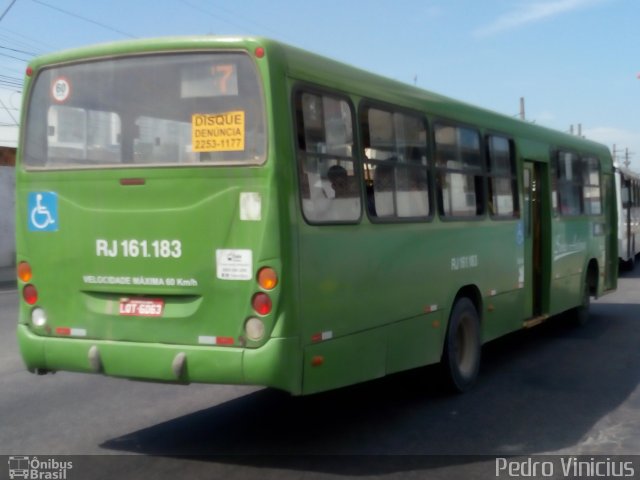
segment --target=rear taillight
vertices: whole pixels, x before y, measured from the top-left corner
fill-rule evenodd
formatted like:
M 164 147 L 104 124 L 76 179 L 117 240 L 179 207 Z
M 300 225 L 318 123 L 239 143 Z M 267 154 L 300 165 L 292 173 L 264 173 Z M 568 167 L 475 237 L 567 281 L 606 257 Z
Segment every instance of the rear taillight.
M 22 299 L 29 305 L 35 305 L 38 301 L 38 291 L 35 285 L 29 283 L 33 278 L 33 273 L 30 264 L 24 261 L 18 264 L 17 269 L 17 273 L 18 279 L 26 284 L 22 289 Z M 42 308 L 36 307 L 31 311 L 31 324 L 37 327 L 43 327 L 47 322 L 47 316 L 45 312 Z
M 38 292 L 36 288 L 33 284 L 29 283 L 33 278 L 33 273 L 30 264 L 24 261 L 18 264 L 17 269 L 17 275 L 20 281 L 26 283 L 22 289 L 22 296 L 25 302 L 30 305 L 34 305 L 38 300 Z
M 262 316 L 266 315 L 270 313 L 272 308 L 272 302 L 269 296 L 265 293 L 259 292 L 254 295 L 252 299 L 252 306 L 255 312 Z
M 250 340 L 256 342 L 262 340 L 266 332 L 266 328 L 262 319 L 254 317 L 246 319 L 244 327 L 246 337 Z M 270 291 L 274 289 L 278 284 L 278 277 L 276 271 L 270 267 L 263 267 L 256 273 L 256 280 L 260 289 Z M 269 315 L 272 311 L 273 305 L 272 301 L 268 293 L 260 291 L 253 295 L 251 301 L 251 305 L 256 314 L 263 316 Z
M 24 286 L 22 293 L 23 298 L 28 305 L 33 305 L 37 302 L 38 298 L 38 294 L 37 290 L 35 286 L 31 284 L 28 284 Z

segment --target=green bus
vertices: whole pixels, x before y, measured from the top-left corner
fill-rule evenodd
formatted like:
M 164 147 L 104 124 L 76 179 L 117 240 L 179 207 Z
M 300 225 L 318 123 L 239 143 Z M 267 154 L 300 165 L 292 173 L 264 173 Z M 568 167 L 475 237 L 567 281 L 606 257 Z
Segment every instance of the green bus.
M 617 280 L 616 196 L 611 155 L 605 146 L 484 110 L 267 39 L 202 36 L 118 42 L 48 55 L 33 60 L 27 70 L 17 173 L 17 270 L 20 299 L 18 339 L 27 369 L 38 374 L 65 370 L 160 382 L 264 385 L 301 395 L 328 390 L 439 362 L 455 391 L 470 389 L 477 377 L 483 343 L 567 311 L 583 322 L 587 318 L 590 299 L 615 289 Z

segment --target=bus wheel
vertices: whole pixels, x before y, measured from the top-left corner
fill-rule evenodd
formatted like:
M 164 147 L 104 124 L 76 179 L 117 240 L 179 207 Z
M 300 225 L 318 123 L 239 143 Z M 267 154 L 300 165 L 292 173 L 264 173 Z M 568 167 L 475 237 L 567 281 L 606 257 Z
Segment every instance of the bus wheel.
M 585 282 L 583 288 L 581 305 L 573 309 L 572 314 L 572 320 L 574 324 L 578 326 L 582 326 L 587 323 L 589 318 L 590 298 L 590 288 L 588 282 Z
M 478 314 L 474 305 L 468 298 L 464 297 L 456 302 L 450 316 L 442 360 L 442 366 L 449 384 L 454 391 L 462 393 L 471 388 L 477 377 L 479 369 L 481 355 L 480 324 Z
M 635 267 L 635 258 L 636 257 L 632 256 L 627 260 L 622 262 L 622 264 L 623 270 L 628 271 L 633 271 Z

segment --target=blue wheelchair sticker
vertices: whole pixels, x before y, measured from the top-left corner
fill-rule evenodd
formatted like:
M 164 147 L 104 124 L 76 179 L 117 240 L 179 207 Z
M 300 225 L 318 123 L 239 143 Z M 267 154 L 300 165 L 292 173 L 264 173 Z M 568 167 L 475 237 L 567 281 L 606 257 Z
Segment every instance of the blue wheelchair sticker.
M 30 231 L 58 231 L 58 197 L 57 193 L 51 192 L 30 192 L 28 196 L 28 225 Z

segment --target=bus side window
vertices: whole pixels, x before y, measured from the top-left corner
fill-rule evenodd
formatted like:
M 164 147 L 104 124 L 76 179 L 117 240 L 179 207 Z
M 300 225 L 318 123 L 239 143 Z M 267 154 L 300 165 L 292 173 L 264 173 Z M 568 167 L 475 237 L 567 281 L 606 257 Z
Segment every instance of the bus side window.
M 602 205 L 600 181 L 600 161 L 596 158 L 588 157 L 582 159 L 583 187 L 583 200 L 585 213 L 589 215 L 602 215 Z
M 447 125 L 435 125 L 438 209 L 442 217 L 454 217 L 466 218 L 484 215 L 484 170 L 480 145 L 480 135 L 476 130 L 466 127 Z
M 299 182 L 303 215 L 309 223 L 353 223 L 358 221 L 361 215 L 360 184 L 355 167 L 353 128 L 353 109 L 347 100 L 332 94 L 299 91 L 295 97 Z
M 624 208 L 629 208 L 630 204 L 630 195 L 629 197 L 630 190 L 626 180 L 625 180 L 623 176 L 622 180 L 621 195 L 621 201 Z
M 556 164 L 558 205 L 560 215 L 567 216 L 575 216 L 584 213 L 583 194 L 583 188 L 582 165 L 576 153 L 564 151 L 559 151 L 556 156 L 555 160 Z
M 363 172 L 368 182 L 368 208 L 370 217 L 379 220 L 395 220 L 399 219 L 416 220 L 427 218 L 430 214 L 427 162 L 427 124 L 421 115 L 411 113 L 394 111 L 388 108 L 366 106 L 360 110 L 360 121 L 363 138 L 364 155 L 366 159 Z
M 554 159 L 556 176 L 559 213 L 564 216 L 574 216 L 583 214 L 590 215 L 602 215 L 602 198 L 600 178 L 600 161 L 594 157 L 586 157 L 580 158 L 576 153 L 565 151 L 558 151 Z
M 492 217 L 511 218 L 518 216 L 518 200 L 514 150 L 513 146 L 513 142 L 506 138 L 498 136 L 491 135 L 486 138 L 489 178 L 489 212 Z

